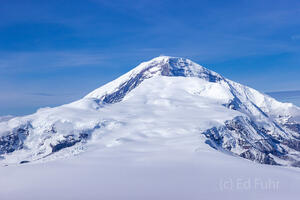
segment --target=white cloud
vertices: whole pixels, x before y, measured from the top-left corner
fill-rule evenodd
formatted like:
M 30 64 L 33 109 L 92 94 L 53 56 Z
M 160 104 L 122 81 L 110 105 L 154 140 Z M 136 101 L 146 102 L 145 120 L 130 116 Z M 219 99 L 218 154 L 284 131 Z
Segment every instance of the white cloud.
M 84 52 L 78 51 L 50 51 L 48 52 L 17 52 L 7 53 L 5 52 L 0 54 L 0 69 L 4 70 L 3 69 L 15 71 L 21 71 L 33 69 L 53 68 L 62 67 L 82 67 L 96 65 L 100 65 L 105 57 L 102 54 L 98 53 Z

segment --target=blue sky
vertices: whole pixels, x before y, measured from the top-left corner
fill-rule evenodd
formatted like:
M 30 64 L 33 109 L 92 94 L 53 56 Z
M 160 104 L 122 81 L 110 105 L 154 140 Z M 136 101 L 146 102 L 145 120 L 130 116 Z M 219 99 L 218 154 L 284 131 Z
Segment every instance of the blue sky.
M 141 62 L 163 54 L 188 58 L 233 80 L 253 87 L 264 92 L 292 90 L 300 90 L 300 1 L 296 0 L 259 0 L 245 1 L 241 0 L 205 1 L 157 0 L 145 1 L 118 0 L 114 1 L 104 0 L 1 0 L 0 13 L 0 115 L 20 115 L 32 113 L 39 107 L 54 106 L 69 102 L 80 98 L 94 89 L 126 72 Z

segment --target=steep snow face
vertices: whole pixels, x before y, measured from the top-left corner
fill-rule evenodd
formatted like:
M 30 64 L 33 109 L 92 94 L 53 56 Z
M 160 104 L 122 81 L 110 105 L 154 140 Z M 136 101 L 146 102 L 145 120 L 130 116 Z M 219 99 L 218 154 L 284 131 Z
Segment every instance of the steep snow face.
M 84 98 L 97 98 L 100 102 L 109 103 L 114 103 L 122 100 L 125 95 L 140 84 L 143 80 L 151 78 L 157 76 L 170 76 L 197 77 L 211 82 L 215 82 L 219 81 L 223 79 L 220 75 L 205 68 L 187 59 L 170 57 L 165 56 L 161 56 L 151 60 L 147 62 L 142 63 L 138 66 L 124 75 L 115 80 L 92 92 Z
M 253 89 L 234 82 L 187 59 L 162 56 L 141 64 L 129 72 L 117 79 L 92 92 L 81 100 L 55 108 L 44 108 L 32 115 L 12 119 L 8 121 L 0 122 L 0 157 L 4 163 L 24 163 L 28 161 L 42 161 L 77 154 L 86 150 L 95 148 L 112 149 L 125 145 L 128 151 L 143 152 L 159 151 L 166 148 L 192 152 L 207 148 L 213 148 L 229 154 L 237 155 L 260 163 L 299 166 L 300 137 L 299 108 L 289 103 L 281 103 L 272 98 Z
M 217 98 L 221 95 L 228 93 L 232 93 L 236 97 L 241 100 L 242 103 L 248 103 L 256 105 L 262 111 L 275 117 L 279 115 L 286 116 L 294 116 L 299 115 L 299 108 L 290 103 L 281 103 L 272 98 L 253 89 L 226 79 L 217 73 L 207 69 L 187 59 L 165 56 L 161 56 L 142 63 L 132 70 L 115 80 L 95 90 L 83 98 L 91 98 L 100 103 L 115 103 L 120 101 L 133 89 L 146 79 L 158 76 L 179 77 L 196 77 L 208 82 L 219 83 L 224 86 L 226 84 L 226 90 L 221 91 L 217 91 L 216 88 L 212 88 L 209 92 L 214 94 Z M 294 120 L 300 121 L 300 119 L 294 117 Z

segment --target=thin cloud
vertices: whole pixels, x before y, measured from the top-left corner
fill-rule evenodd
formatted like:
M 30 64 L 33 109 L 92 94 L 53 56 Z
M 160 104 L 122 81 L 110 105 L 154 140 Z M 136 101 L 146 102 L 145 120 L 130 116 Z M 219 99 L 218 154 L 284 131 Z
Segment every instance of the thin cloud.
M 70 93 L 56 94 L 52 93 L 40 92 L 34 92 L 26 94 L 32 96 L 48 97 L 54 97 L 61 96 L 59 97 L 66 96 L 70 96 L 75 95 L 74 93 Z
M 73 52 L 63 51 L 52 51 L 48 52 L 18 52 L 8 53 L 2 52 L 0 58 L 0 69 L 4 70 L 19 71 L 29 71 L 35 69 L 63 68 L 70 67 L 77 67 L 96 66 L 100 66 L 103 61 L 104 57 L 103 55 L 98 53 L 82 52 L 77 52 L 71 51 Z
M 50 97 L 51 96 L 58 96 L 50 93 L 36 92 L 38 93 L 29 93 L 29 95 L 40 96 Z
M 300 34 L 298 35 L 292 35 L 291 38 L 293 40 L 300 40 Z

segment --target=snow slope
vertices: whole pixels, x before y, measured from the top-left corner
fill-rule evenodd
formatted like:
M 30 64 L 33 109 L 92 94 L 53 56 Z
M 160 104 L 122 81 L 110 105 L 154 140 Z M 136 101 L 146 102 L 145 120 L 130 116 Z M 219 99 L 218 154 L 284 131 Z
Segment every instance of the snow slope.
M 130 151 L 147 152 L 146 147 L 159 151 L 164 148 L 173 149 L 183 149 L 194 153 L 203 145 L 231 155 L 235 155 L 264 164 L 300 166 L 299 160 L 300 142 L 299 138 L 300 128 L 299 121 L 300 109 L 292 104 L 279 102 L 272 98 L 253 89 L 234 82 L 187 59 L 162 56 L 143 63 L 119 78 L 97 89 L 78 101 L 58 107 L 41 109 L 36 113 L 28 116 L 14 118 L 8 121 L 0 122 L 0 154 L 4 165 L 8 164 L 25 163 L 34 161 L 39 162 L 78 154 L 89 149 L 107 148 L 108 149 L 126 145 Z M 142 144 L 136 150 L 134 144 Z
M 222 153 L 204 145 L 196 152 L 181 149 L 155 148 L 150 149 L 141 144 L 133 144 L 127 143 L 113 148 L 99 148 L 87 151 L 79 156 L 64 160 L 59 159 L 52 162 L 42 163 L 32 163 L 15 166 L 1 167 L 0 174 L 0 195 L 2 200 L 15 200 L 19 199 L 26 200 L 40 199 L 47 200 L 82 200 L 86 199 L 95 200 L 101 199 L 112 200 L 121 200 L 125 199 L 136 200 L 144 199 L 149 200 L 164 200 L 168 199 L 177 200 L 187 199 L 192 200 L 220 199 L 227 200 L 239 200 L 270 199 L 274 200 L 287 199 L 298 199 L 300 194 L 299 188 L 300 180 L 300 168 L 290 168 L 267 165 L 260 165 L 247 160 Z

